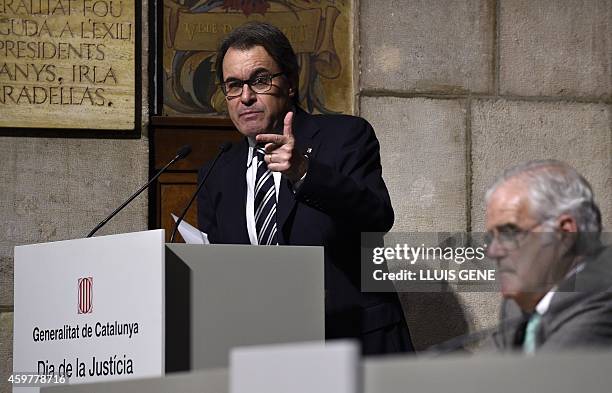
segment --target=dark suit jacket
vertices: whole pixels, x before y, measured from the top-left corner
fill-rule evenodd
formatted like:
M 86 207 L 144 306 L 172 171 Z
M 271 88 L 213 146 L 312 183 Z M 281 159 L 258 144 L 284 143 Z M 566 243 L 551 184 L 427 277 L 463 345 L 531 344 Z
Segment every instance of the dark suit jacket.
M 602 248 L 593 255 L 587 259 L 583 270 L 560 283 L 548 310 L 543 316 L 536 334 L 537 351 L 546 351 L 584 347 L 593 348 L 608 348 L 612 346 L 612 248 Z M 504 350 L 520 349 L 528 316 L 523 313 L 515 302 L 511 300 L 505 300 L 502 305 L 501 324 L 499 329 L 493 336 L 493 340 L 497 348 Z
M 363 119 L 351 116 L 310 115 L 297 109 L 294 119 L 293 130 L 297 146 L 304 152 L 311 148 L 308 173 L 296 194 L 285 177 L 281 181 L 277 209 L 277 223 L 280 244 L 324 246 L 325 264 L 326 338 L 354 337 L 361 340 L 363 353 L 380 353 L 412 350 L 412 345 L 396 293 L 361 293 L 360 288 L 360 232 L 386 232 L 392 227 L 394 216 L 387 189 L 382 178 L 378 141 L 371 126 Z M 200 229 L 208 234 L 211 243 L 249 244 L 249 239 L 246 224 L 246 167 L 248 144 L 245 138 L 241 143 L 236 144 L 219 160 L 198 197 L 198 222 Z M 200 178 L 208 169 L 208 163 L 200 172 Z

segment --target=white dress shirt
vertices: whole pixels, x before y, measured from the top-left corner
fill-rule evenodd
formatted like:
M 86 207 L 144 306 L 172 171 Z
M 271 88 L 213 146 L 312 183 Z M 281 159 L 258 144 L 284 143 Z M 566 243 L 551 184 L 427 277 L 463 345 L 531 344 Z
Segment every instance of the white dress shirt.
M 255 197 L 254 192 L 257 174 L 258 160 L 257 154 L 253 154 L 256 142 L 250 138 L 248 138 L 249 146 L 247 158 L 246 181 L 247 185 L 246 212 L 247 229 L 251 245 L 258 245 L 255 219 L 254 204 Z M 279 193 L 281 177 L 281 173 L 272 171 L 272 174 L 275 186 L 277 203 Z

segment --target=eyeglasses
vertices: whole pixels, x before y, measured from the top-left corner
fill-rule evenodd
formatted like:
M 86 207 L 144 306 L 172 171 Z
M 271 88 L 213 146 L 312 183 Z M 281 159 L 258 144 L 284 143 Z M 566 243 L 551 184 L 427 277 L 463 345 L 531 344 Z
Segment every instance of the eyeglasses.
M 509 224 L 499 227 L 492 231 L 488 231 L 485 235 L 483 240 L 487 248 L 489 248 L 495 239 L 500 247 L 507 251 L 513 251 L 519 248 L 521 243 L 527 236 L 530 233 L 537 227 L 542 224 L 539 222 L 529 228 L 522 229 L 512 224 Z
M 242 95 L 244 85 L 247 84 L 254 93 L 259 94 L 264 93 L 270 90 L 272 86 L 272 82 L 273 78 L 284 75 L 284 71 L 269 75 L 256 75 L 247 80 L 232 79 L 221 83 L 221 87 L 224 94 L 227 98 L 233 98 Z

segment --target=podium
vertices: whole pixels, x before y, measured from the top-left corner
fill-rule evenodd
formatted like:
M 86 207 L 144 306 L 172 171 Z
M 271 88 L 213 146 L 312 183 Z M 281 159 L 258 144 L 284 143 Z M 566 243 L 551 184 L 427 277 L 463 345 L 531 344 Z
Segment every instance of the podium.
M 449 392 L 458 393 L 502 393 L 513 392 L 568 393 L 584 392 L 595 393 L 608 393 L 612 384 L 612 374 L 609 370 L 612 362 L 612 352 L 575 352 L 544 353 L 526 357 L 520 353 L 506 354 L 455 355 L 435 358 L 410 356 L 368 357 L 355 360 L 345 359 L 345 380 L 358 382 L 347 391 L 354 393 L 403 393 L 408 392 L 431 393 Z M 303 379 L 294 382 L 295 389 L 287 389 L 286 380 L 295 374 L 296 363 L 286 361 L 270 371 L 276 373 L 272 379 L 267 373 L 258 381 L 247 371 L 236 368 L 207 370 L 173 374 L 157 378 L 67 386 L 56 386 L 43 389 L 43 393 L 164 393 L 170 392 L 193 393 L 267 393 L 304 391 Z M 301 367 L 304 375 L 316 384 L 322 367 L 312 366 Z M 322 388 L 307 390 L 313 392 L 338 392 L 332 380 Z M 308 354 L 300 353 L 299 348 L 293 348 L 291 352 L 303 362 L 309 362 Z M 262 360 L 264 370 L 278 360 L 277 356 L 268 361 Z M 330 372 L 325 377 L 332 378 L 339 374 Z M 241 390 L 244 383 L 249 383 L 248 390 Z M 265 382 L 268 386 L 261 387 L 257 382 Z M 353 375 L 356 369 L 360 375 Z
M 324 275 L 322 247 L 164 244 L 163 229 L 133 233 L 15 247 L 14 349 L 13 367 L 14 373 L 67 374 L 70 384 L 97 381 L 160 376 L 167 372 L 228 366 L 230 347 L 324 339 Z

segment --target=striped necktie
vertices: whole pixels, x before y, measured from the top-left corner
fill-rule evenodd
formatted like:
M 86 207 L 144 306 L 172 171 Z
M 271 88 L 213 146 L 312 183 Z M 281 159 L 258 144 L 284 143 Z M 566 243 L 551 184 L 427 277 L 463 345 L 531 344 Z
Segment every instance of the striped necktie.
M 543 316 L 535 311 L 531 316 L 527 324 L 525 331 L 525 335 L 523 343 L 523 352 L 526 354 L 534 354 L 536 349 L 537 343 L 537 329 Z
M 254 200 L 255 220 L 258 243 L 260 245 L 278 245 L 276 215 L 276 191 L 273 177 L 264 160 L 265 151 L 262 146 L 256 146 L 254 150 L 257 157 L 257 171 L 254 194 Z

